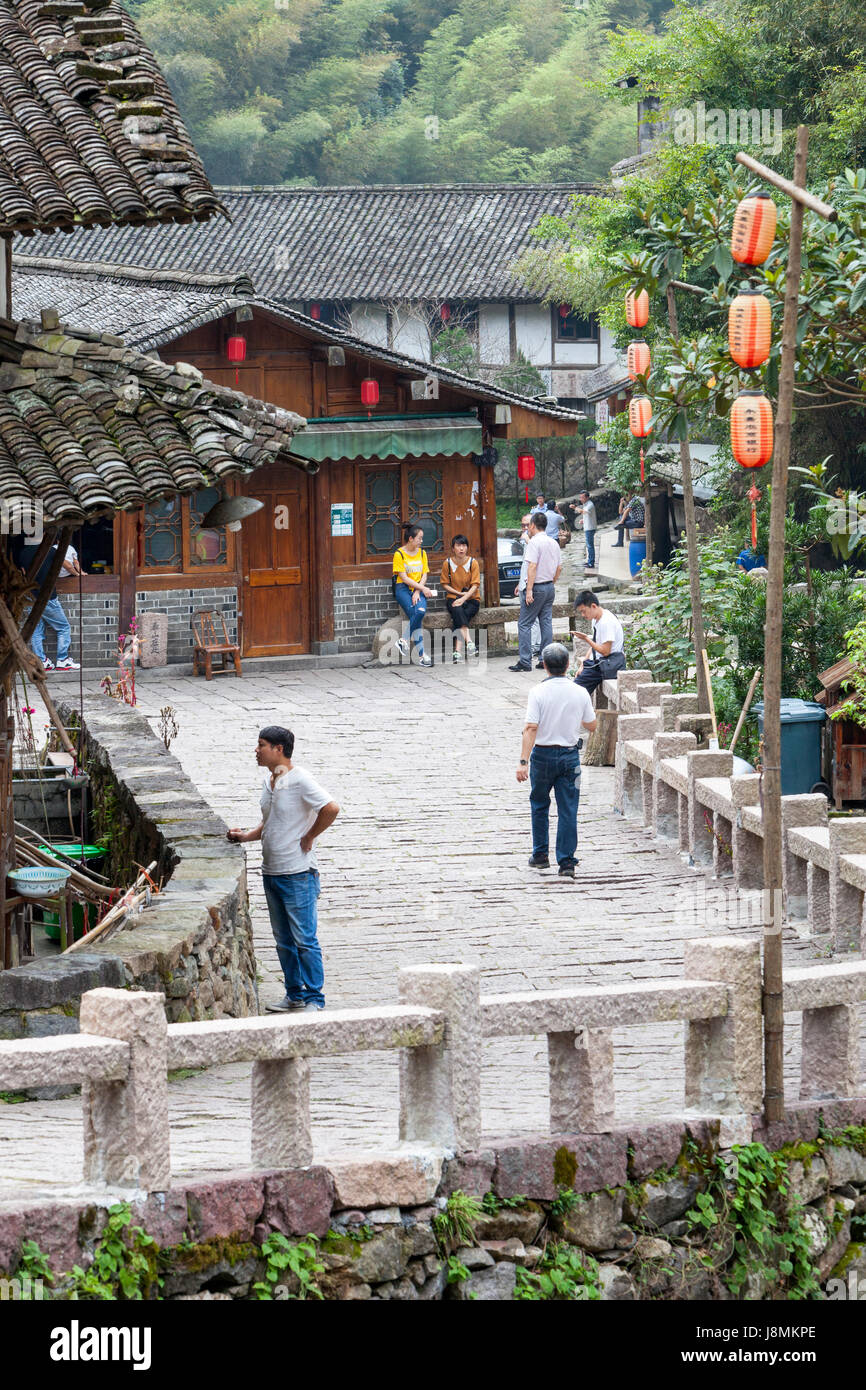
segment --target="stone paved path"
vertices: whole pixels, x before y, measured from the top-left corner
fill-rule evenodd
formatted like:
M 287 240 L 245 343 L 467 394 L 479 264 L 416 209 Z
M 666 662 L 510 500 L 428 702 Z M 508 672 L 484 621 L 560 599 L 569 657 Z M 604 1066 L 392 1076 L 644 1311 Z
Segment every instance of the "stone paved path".
M 323 890 L 319 911 L 330 1005 L 358 1006 L 396 1000 L 396 969 L 403 963 L 478 961 L 486 992 L 681 976 L 683 939 L 701 934 L 701 880 L 674 851 L 655 848 L 639 825 L 612 815 L 612 769 L 584 769 L 580 810 L 580 866 L 575 884 L 529 870 L 528 790 L 514 779 L 527 690 L 543 676 L 512 674 L 500 658 L 476 673 L 461 667 L 342 669 L 215 679 L 212 683 L 164 672 L 142 673 L 139 707 L 153 721 L 166 702 L 174 706 L 181 732 L 171 748 L 217 812 L 233 826 L 257 823 L 259 774 L 252 757 L 258 728 L 277 721 L 295 729 L 297 761 L 313 772 L 342 804 L 338 822 L 319 843 Z M 395 1056 L 364 1055 L 313 1064 L 313 1124 L 318 1157 L 344 1148 L 378 1148 L 396 1139 L 397 1065 Z M 230 1065 L 172 1083 L 173 1159 L 177 1172 L 247 1165 L 249 1067 Z M 80 1112 L 78 1099 L 0 1107 L 0 1197 L 21 1186 L 80 1173 Z M 547 1128 L 546 1043 L 544 1037 L 491 1042 L 486 1046 L 483 1091 L 485 1133 L 500 1134 Z M 682 1036 L 678 1026 L 621 1030 L 615 1038 L 619 1114 L 649 1116 L 679 1109 L 683 1099 Z M 258 846 L 252 845 L 248 859 L 263 1001 L 283 993 L 261 890 Z M 790 934 L 785 952 L 800 964 L 815 959 L 816 948 Z M 785 1049 L 793 1083 L 798 1066 L 798 1025 L 789 1030 Z

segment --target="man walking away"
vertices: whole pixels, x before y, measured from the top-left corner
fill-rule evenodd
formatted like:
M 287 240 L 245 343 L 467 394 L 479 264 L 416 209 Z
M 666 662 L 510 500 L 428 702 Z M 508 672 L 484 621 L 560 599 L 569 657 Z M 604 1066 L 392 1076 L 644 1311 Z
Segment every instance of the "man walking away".
M 270 1012 L 315 1011 L 325 1008 L 323 960 L 317 937 L 317 903 L 320 887 L 314 841 L 336 820 L 340 807 L 309 773 L 293 764 L 294 734 L 283 726 L 269 726 L 260 730 L 255 760 L 266 771 L 261 794 L 262 820 L 254 830 L 229 829 L 227 839 L 237 843 L 262 840 L 262 876 L 269 915 L 287 992 L 282 1002 L 265 1005 Z
M 537 619 L 540 625 L 542 649 L 553 640 L 552 613 L 555 595 L 555 583 L 561 571 L 561 552 L 559 546 L 546 536 L 547 517 L 545 513 L 533 513 L 529 526 L 530 538 L 523 553 L 527 569 L 526 587 L 521 596 L 518 630 L 519 660 L 508 669 L 515 671 L 528 671 L 532 669 L 531 635 L 533 622 Z
M 543 648 L 542 659 L 548 677 L 529 693 L 517 779 L 520 783 L 531 777 L 530 799 L 533 849 L 528 865 L 540 869 L 549 867 L 549 812 L 551 791 L 555 794 L 558 815 L 556 851 L 560 877 L 574 879 L 577 842 L 577 818 L 581 777 L 579 751 L 582 728 L 592 733 L 596 726 L 595 715 L 587 692 L 565 678 L 569 664 L 569 651 L 561 643 L 553 643 Z
M 595 505 L 588 492 L 584 490 L 579 495 L 582 506 L 582 516 L 585 542 L 586 546 L 586 570 L 594 571 L 596 562 L 595 557 L 595 535 L 597 527 L 597 517 Z
M 592 623 L 592 636 L 575 632 L 575 639 L 585 642 L 589 649 L 574 682 L 591 693 L 605 680 L 616 678 L 616 673 L 625 667 L 623 628 L 615 614 L 601 607 L 595 594 L 588 589 L 578 593 L 575 603 L 576 610 L 583 619 Z

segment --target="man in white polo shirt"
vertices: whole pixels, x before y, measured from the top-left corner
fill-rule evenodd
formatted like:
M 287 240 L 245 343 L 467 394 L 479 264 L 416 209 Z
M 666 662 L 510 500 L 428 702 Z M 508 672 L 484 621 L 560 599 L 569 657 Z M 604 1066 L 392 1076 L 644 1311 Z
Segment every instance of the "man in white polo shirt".
M 529 523 L 529 538 L 524 551 L 524 562 L 526 566 L 526 587 L 521 594 L 518 630 L 519 660 L 508 669 L 515 671 L 530 671 L 532 667 L 532 645 L 531 634 L 534 621 L 539 620 L 542 649 L 553 641 L 552 612 L 555 595 L 555 584 L 561 569 L 561 552 L 559 546 L 546 536 L 547 516 L 545 512 L 534 512 Z
M 591 733 L 596 728 L 596 718 L 588 694 L 581 687 L 565 679 L 569 664 L 569 651 L 561 643 L 551 643 L 542 650 L 543 665 L 548 677 L 529 693 L 517 779 L 520 783 L 531 777 L 530 799 L 533 849 L 528 865 L 535 868 L 549 868 L 549 811 L 551 790 L 556 798 L 558 819 L 556 841 L 556 854 L 560 877 L 573 879 L 576 860 L 578 808 L 581 778 L 579 748 L 583 728 Z
M 592 636 L 575 632 L 575 638 L 587 644 L 588 652 L 574 681 L 591 694 L 604 680 L 615 679 L 617 672 L 625 667 L 623 628 L 615 614 L 601 607 L 595 594 L 589 590 L 583 590 L 574 601 L 576 610 L 584 620 L 592 622 Z

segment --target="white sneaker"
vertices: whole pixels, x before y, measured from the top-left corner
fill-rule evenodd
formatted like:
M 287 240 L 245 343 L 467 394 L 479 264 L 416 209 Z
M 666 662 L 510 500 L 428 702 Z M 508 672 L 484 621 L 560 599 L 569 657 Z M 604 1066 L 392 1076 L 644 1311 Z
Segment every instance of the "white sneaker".
M 62 661 L 58 661 L 56 664 L 56 670 L 80 670 L 80 664 L 68 657 Z
M 433 663 L 432 658 L 425 654 L 420 658 L 419 665 L 426 667 L 432 667 Z
M 477 647 L 475 643 L 469 638 L 466 643 L 466 650 L 468 655 L 476 655 L 477 651 Z
M 409 655 L 409 645 L 406 639 L 401 637 L 396 640 L 395 644 L 399 653 L 405 656 Z
M 55 669 L 55 665 L 49 658 L 45 657 L 43 660 L 43 666 L 45 671 L 51 671 Z
M 455 650 L 452 657 L 452 661 L 455 663 L 459 663 L 463 661 L 463 657 L 460 651 Z

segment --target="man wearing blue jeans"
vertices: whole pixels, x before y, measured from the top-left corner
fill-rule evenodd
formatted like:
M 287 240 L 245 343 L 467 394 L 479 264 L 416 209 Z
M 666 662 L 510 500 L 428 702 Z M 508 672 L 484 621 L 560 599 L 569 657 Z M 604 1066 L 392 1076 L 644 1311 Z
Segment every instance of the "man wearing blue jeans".
M 542 650 L 542 661 L 548 677 L 529 693 L 517 779 L 521 783 L 531 778 L 530 798 L 533 852 L 529 860 L 530 868 L 549 869 L 549 811 L 551 790 L 555 794 L 558 815 L 556 851 L 560 877 L 574 879 L 577 842 L 577 818 L 581 778 L 579 746 L 582 730 L 594 731 L 597 720 L 587 692 L 565 678 L 569 667 L 569 652 L 563 644 L 551 643 Z
M 318 869 L 313 841 L 336 820 L 340 807 L 309 773 L 293 764 L 294 734 L 283 726 L 268 726 L 260 731 L 255 759 L 266 771 L 261 794 L 262 821 L 254 830 L 229 829 L 227 839 L 237 843 L 261 840 L 263 884 L 271 923 L 287 992 L 280 1002 L 265 1005 L 273 1012 L 316 1011 L 325 1008 L 323 960 L 317 937 L 317 905 L 320 889 Z

